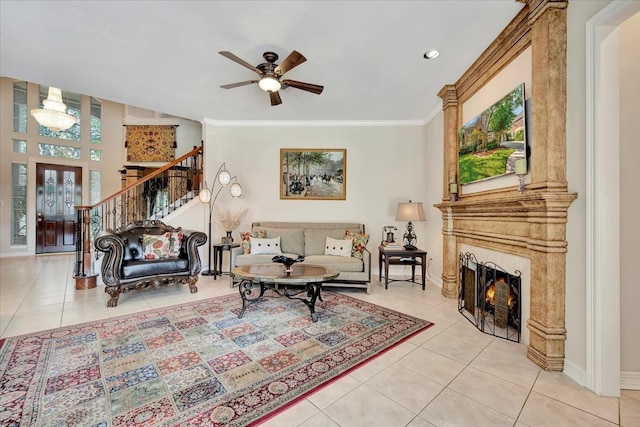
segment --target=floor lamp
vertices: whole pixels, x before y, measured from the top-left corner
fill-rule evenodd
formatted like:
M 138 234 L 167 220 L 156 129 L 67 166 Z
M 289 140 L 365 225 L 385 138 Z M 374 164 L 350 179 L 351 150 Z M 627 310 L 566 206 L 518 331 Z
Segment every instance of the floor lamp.
M 239 198 L 242 194 L 242 187 L 237 181 L 237 177 L 235 176 L 231 177 L 229 171 L 225 169 L 225 162 L 219 168 L 216 174 L 217 181 L 220 185 L 216 192 L 216 180 L 210 189 L 208 187 L 206 181 L 199 194 L 200 203 L 208 204 L 209 211 L 208 234 L 209 247 L 208 260 L 208 269 L 201 272 L 202 275 L 207 276 L 214 275 L 214 270 L 212 270 L 212 255 L 211 246 L 212 224 L 212 214 L 215 203 L 222 189 L 231 183 L 234 179 L 236 181 L 229 186 L 230 193 L 233 198 Z M 214 190 L 215 192 L 215 196 L 213 196 Z

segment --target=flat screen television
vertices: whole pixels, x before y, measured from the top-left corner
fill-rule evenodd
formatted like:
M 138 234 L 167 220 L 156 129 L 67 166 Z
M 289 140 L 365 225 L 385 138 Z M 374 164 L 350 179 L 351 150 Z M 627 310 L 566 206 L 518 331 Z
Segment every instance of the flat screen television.
M 491 179 L 496 177 L 515 173 L 516 161 L 522 159 L 527 160 L 527 151 L 524 88 L 523 82 L 499 100 L 460 128 L 458 132 L 458 165 L 459 183 L 463 185 L 468 183 Z

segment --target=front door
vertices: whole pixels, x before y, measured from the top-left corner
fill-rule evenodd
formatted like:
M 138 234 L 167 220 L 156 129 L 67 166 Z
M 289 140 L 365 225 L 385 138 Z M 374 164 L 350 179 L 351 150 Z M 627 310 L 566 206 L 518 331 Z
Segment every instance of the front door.
M 69 166 L 46 164 L 36 164 L 36 213 L 37 217 L 36 234 L 36 254 L 75 251 L 76 214 L 74 206 L 82 204 L 82 168 Z

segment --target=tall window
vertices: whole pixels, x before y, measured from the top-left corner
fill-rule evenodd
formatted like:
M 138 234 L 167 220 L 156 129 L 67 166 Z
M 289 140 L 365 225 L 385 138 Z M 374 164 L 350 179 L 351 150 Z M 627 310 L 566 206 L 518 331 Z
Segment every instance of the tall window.
M 39 127 L 39 135 L 75 141 L 80 141 L 81 117 L 81 95 L 79 94 L 69 92 L 62 90 L 62 98 L 67 107 L 67 113 L 77 117 L 77 122 L 72 126 L 69 129 L 58 132 L 53 132 L 48 128 L 41 125 Z M 48 86 L 40 85 L 40 106 L 48 95 Z
M 11 213 L 12 217 L 11 222 L 11 245 L 27 245 L 27 228 L 26 210 L 27 204 L 26 194 L 27 186 L 27 164 L 22 164 L 12 163 L 12 209 Z
M 101 170 L 90 170 L 90 204 L 93 205 L 97 203 L 101 200 Z
M 101 144 L 101 101 L 97 99 L 92 97 L 91 100 L 91 119 L 90 117 L 91 125 L 91 143 L 96 144 Z
M 13 132 L 27 133 L 27 82 L 14 82 L 13 87 L 13 96 L 14 100 L 13 109 Z
M 81 153 L 81 149 L 77 147 L 68 146 L 64 146 L 52 144 L 38 143 L 39 150 L 39 154 L 42 156 L 56 157 L 63 158 L 76 159 L 80 159 Z
M 13 151 L 16 153 L 27 153 L 27 141 L 25 140 L 18 140 L 14 139 L 12 140 L 13 144 Z

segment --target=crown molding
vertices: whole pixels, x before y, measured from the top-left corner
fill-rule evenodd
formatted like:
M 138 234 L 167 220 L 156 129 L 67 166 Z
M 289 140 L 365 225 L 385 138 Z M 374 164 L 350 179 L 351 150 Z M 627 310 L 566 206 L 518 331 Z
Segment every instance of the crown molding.
M 204 118 L 199 121 L 204 125 L 237 127 L 267 127 L 271 126 L 284 127 L 368 127 L 383 126 L 387 127 L 396 126 L 425 126 L 426 120 L 400 120 L 378 121 L 374 120 L 370 121 L 282 121 L 256 120 L 217 120 Z

